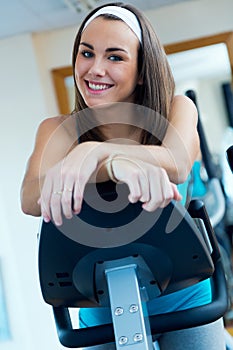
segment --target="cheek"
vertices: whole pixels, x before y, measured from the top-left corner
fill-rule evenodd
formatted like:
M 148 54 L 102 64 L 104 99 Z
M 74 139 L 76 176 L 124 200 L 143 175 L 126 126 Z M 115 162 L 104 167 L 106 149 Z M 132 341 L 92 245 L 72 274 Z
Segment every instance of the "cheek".
M 116 79 L 117 80 L 122 82 L 129 83 L 133 81 L 136 76 L 136 71 L 132 65 L 126 65 L 123 69 L 122 67 L 118 68 L 118 67 L 114 69 L 109 69 L 110 75 Z
M 121 72 L 121 80 L 125 82 L 126 86 L 131 87 L 129 86 L 133 87 L 137 84 L 138 80 L 138 75 L 137 66 L 136 68 L 133 64 L 132 66 L 129 66 L 128 68 Z
M 79 75 L 76 68 L 75 69 L 75 81 L 78 88 L 80 87 L 80 84 Z
M 82 77 L 86 70 L 87 69 L 86 66 L 85 62 L 78 56 L 77 57 L 75 64 L 75 71 L 76 81 L 81 77 Z
M 84 83 L 83 79 L 82 79 L 84 75 L 84 73 L 81 67 L 81 70 L 79 65 L 75 65 L 75 81 L 77 86 L 80 91 L 81 92 L 83 88 L 82 87 Z

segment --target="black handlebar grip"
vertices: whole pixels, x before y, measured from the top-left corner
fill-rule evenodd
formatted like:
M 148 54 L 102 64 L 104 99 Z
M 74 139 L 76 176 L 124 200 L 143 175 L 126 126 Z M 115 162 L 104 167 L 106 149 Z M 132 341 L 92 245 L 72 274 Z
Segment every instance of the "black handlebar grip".
M 233 171 L 233 145 L 231 146 L 227 149 L 227 156 L 228 162 L 230 166 L 232 173 Z

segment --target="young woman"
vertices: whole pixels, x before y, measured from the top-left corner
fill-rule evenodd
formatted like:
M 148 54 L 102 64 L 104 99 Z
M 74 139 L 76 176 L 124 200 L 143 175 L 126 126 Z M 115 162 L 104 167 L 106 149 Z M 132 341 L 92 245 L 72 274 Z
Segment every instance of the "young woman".
M 81 210 L 85 186 L 88 182 L 113 180 L 125 183 L 129 189 L 129 201 L 133 203 L 140 201 L 144 210 L 153 211 L 157 208 L 166 206 L 171 200 L 181 200 L 181 184 L 185 184 L 199 149 L 199 141 L 196 128 L 197 122 L 197 111 L 192 102 L 184 96 L 174 96 L 174 81 L 163 49 L 153 29 L 141 12 L 131 6 L 120 3 L 114 3 L 99 7 L 90 13 L 81 25 L 75 40 L 73 52 L 73 69 L 76 98 L 75 111 L 69 116 L 60 116 L 44 120 L 39 127 L 33 152 L 29 160 L 22 186 L 22 210 L 27 214 L 43 217 L 45 221 L 53 220 L 57 226 L 62 225 L 62 216 L 70 218 Z M 158 340 L 161 350 L 190 348 L 201 350 L 212 349 L 225 350 L 222 321 L 220 320 L 208 325 L 161 335 Z M 211 302 L 211 291 L 209 281 L 204 281 L 194 286 L 150 302 L 148 308 L 151 313 L 169 312 Z M 97 310 L 83 309 L 80 314 L 80 326 L 97 324 L 106 321 L 110 316 L 107 309 L 101 313 Z M 114 349 L 114 343 L 99 348 Z M 182 193 L 184 202 L 186 193 Z

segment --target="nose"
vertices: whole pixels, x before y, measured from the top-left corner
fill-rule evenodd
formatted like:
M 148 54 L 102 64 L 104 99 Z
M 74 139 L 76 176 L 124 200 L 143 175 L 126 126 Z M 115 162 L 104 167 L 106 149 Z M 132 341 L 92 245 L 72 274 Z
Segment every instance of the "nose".
M 91 67 L 89 69 L 89 74 L 93 76 L 104 76 L 106 72 L 106 68 L 102 59 L 97 57 L 93 60 Z

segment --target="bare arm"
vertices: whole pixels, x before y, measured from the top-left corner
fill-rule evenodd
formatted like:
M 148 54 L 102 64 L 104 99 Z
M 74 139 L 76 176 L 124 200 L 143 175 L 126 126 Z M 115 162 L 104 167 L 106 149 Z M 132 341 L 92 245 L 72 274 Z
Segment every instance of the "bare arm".
M 24 213 L 36 216 L 41 216 L 41 209 L 39 204 L 37 203 L 40 197 L 41 191 L 47 171 L 52 167 L 66 155 L 68 150 L 72 145 L 72 138 L 62 126 L 64 119 L 63 117 L 55 117 L 44 120 L 39 126 L 36 137 L 34 149 L 28 161 L 24 177 L 21 188 L 21 206 Z
M 109 179 L 105 165 L 106 158 L 114 154 L 120 156 L 114 158 L 114 171 L 116 178 L 124 182 L 129 186 L 130 192 L 129 200 L 133 202 L 139 200 L 145 203 L 144 209 L 153 210 L 174 198 L 178 199 L 179 195 L 171 182 L 178 183 L 185 181 L 194 161 L 199 148 L 199 141 L 196 129 L 197 119 L 197 111 L 190 99 L 178 95 L 174 100 L 171 110 L 170 119 L 170 124 L 166 133 L 162 146 L 149 146 L 122 144 L 107 142 L 87 142 L 79 145 L 75 144 L 77 138 L 75 126 L 70 123 L 66 126 L 62 118 L 53 118 L 45 120 L 40 126 L 38 131 L 34 150 L 29 160 L 22 186 L 21 194 L 22 208 L 25 213 L 37 216 L 42 214 L 45 220 L 50 220 L 53 216 L 57 224 L 61 224 L 61 210 L 67 218 L 72 216 L 71 204 L 74 199 L 74 211 L 78 213 L 81 207 L 85 185 L 100 168 L 97 181 L 104 181 Z M 126 159 L 135 161 L 129 163 Z M 61 196 L 55 195 L 60 192 Z M 40 204 L 37 203 L 40 198 Z
M 108 148 L 109 156 L 112 153 L 124 155 L 130 158 L 135 157 L 141 160 L 163 168 L 165 169 L 171 181 L 177 184 L 185 181 L 190 171 L 199 151 L 199 138 L 197 130 L 197 111 L 195 106 L 191 100 L 184 96 L 175 96 L 171 109 L 168 129 L 161 146 L 141 145 L 122 145 L 110 144 Z
M 199 150 L 199 137 L 197 127 L 198 116 L 196 107 L 190 99 L 184 96 L 176 96 L 173 102 L 170 115 L 170 123 L 161 148 L 160 151 L 160 156 L 159 160 L 161 165 L 167 172 L 171 180 L 175 183 L 181 183 L 185 181 L 190 172 L 194 162 L 197 157 Z M 159 153 L 158 146 L 155 153 Z M 155 156 L 159 158 L 159 154 Z

